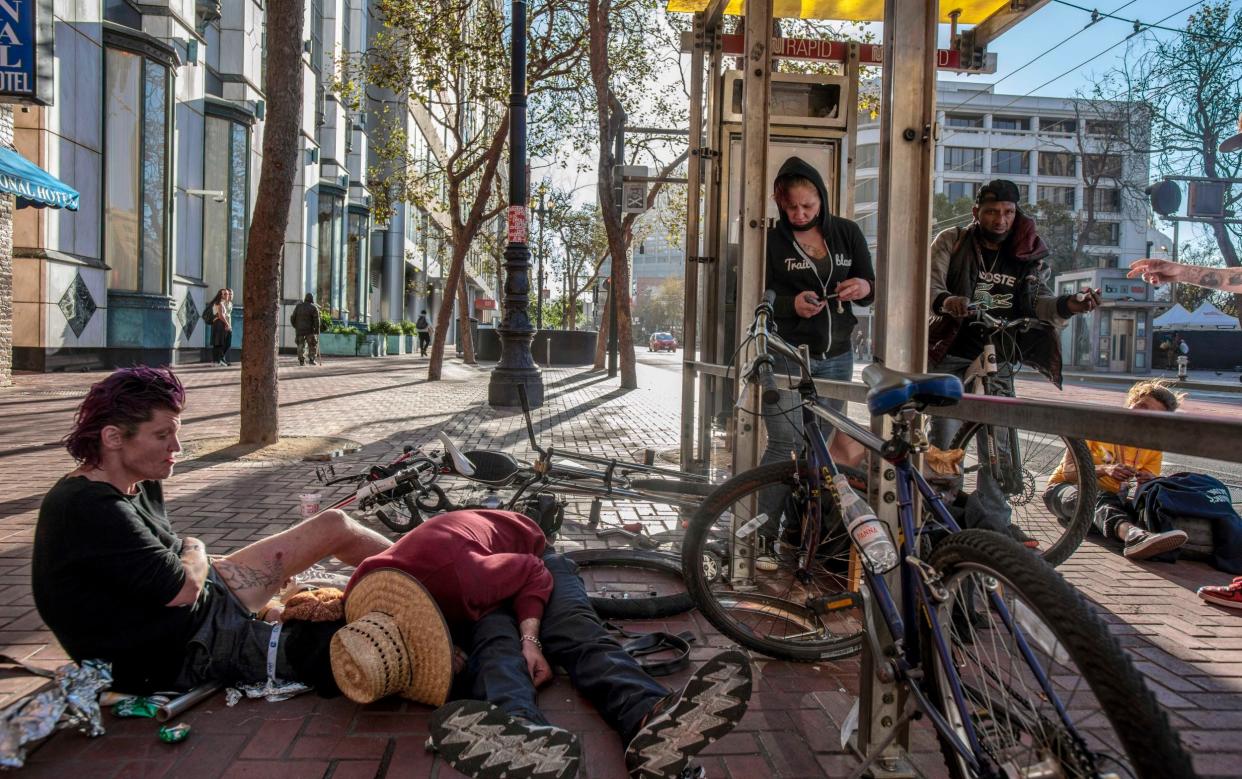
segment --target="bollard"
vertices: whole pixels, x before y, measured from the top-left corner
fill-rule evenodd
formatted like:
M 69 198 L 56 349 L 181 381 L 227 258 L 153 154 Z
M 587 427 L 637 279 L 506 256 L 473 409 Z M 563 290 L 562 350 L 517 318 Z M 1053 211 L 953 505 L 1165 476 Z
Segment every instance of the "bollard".
M 1188 361 L 1188 355 L 1177 355 L 1177 365 L 1178 381 L 1184 381 L 1187 379 Z
M 545 365 L 551 365 L 550 350 L 551 352 L 551 341 L 550 334 L 546 337 L 545 346 Z

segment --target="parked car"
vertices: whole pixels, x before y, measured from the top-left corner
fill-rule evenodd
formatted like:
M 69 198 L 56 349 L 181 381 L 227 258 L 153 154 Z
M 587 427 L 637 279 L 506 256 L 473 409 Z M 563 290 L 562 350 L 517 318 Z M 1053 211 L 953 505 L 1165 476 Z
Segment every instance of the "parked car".
M 651 335 L 649 341 L 649 351 L 664 351 L 675 352 L 678 346 L 676 338 L 672 334 L 665 332 L 656 332 Z

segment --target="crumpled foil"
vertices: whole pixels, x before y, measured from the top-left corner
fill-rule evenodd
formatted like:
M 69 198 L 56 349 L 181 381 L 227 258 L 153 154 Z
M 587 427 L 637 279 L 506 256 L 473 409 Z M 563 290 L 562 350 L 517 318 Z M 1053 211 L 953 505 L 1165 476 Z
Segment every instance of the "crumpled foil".
M 0 713 L 0 767 L 12 769 L 23 767 L 25 759 L 24 745 L 45 738 L 57 728 L 76 728 L 91 738 L 104 734 L 98 700 L 99 693 L 111 685 L 112 679 L 109 663 L 88 659 L 81 666 L 70 662 L 55 671 L 56 686 L 16 702 Z
M 311 690 L 310 686 L 297 682 L 282 682 L 277 684 L 270 679 L 261 684 L 238 685 L 234 687 L 226 689 L 226 706 L 233 707 L 244 697 L 250 699 L 264 698 L 269 702 L 281 702 L 295 697 Z

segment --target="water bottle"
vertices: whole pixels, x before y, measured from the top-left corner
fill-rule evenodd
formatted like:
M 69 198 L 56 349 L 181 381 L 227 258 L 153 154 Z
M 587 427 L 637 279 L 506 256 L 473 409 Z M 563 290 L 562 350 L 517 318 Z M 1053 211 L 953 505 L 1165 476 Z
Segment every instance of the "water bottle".
M 842 515 L 847 529 L 854 541 L 865 564 L 874 574 L 883 574 L 895 568 L 899 561 L 898 553 L 884 524 L 879 521 L 870 506 L 855 493 L 844 474 L 837 474 L 833 479 L 841 504 Z

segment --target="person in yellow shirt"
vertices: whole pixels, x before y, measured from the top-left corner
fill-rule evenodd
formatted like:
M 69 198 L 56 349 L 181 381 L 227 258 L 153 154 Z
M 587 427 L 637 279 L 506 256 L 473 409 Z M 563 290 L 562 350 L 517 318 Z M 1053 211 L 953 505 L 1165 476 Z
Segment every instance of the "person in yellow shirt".
M 1127 558 L 1141 560 L 1179 548 L 1187 541 L 1187 534 L 1179 529 L 1160 533 L 1149 531 L 1141 525 L 1137 513 L 1124 497 L 1133 491 L 1133 487 L 1159 477 L 1162 465 L 1162 452 L 1090 440 L 1086 442 L 1091 452 L 1098 486 L 1098 494 L 1094 518 L 1095 528 L 1106 537 L 1124 542 L 1124 554 Z M 1075 466 L 1067 454 L 1050 479 L 1043 498 L 1050 511 L 1059 516 L 1066 517 L 1072 514 L 1077 496 Z M 1184 396 L 1171 390 L 1168 385 L 1160 381 L 1141 381 L 1132 386 L 1126 396 L 1126 408 L 1139 410 L 1172 412 L 1178 409 Z

